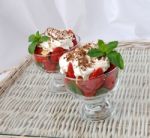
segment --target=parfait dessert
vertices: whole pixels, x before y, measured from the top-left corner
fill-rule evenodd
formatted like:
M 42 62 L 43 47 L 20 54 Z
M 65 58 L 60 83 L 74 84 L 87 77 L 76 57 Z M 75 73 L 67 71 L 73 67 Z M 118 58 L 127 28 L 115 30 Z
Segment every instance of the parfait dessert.
M 63 83 L 63 78 L 62 74 L 59 74 L 59 59 L 64 53 L 69 51 L 75 48 L 77 45 L 79 41 L 78 36 L 76 36 L 72 30 L 60 30 L 52 28 L 48 28 L 44 33 L 40 34 L 38 30 L 36 33 L 29 36 L 29 40 L 30 44 L 28 48 L 29 53 L 32 55 L 34 61 L 39 68 L 48 73 L 55 73 L 54 78 L 53 84 L 51 85 L 49 89 L 51 92 L 60 93 L 63 91 L 65 92 L 64 81 Z
M 58 62 L 60 57 L 66 52 L 72 49 L 77 45 L 78 41 L 73 31 L 69 30 L 60 30 L 52 28 L 48 28 L 43 34 L 41 34 L 38 32 L 35 33 L 37 34 L 33 34 L 29 36 L 29 42 L 31 43 L 29 46 L 28 50 L 31 55 L 32 53 L 35 62 L 39 67 L 47 72 L 58 72 L 59 70 L 59 66 Z
M 124 63 L 121 55 L 114 49 L 117 47 L 118 43 L 117 41 L 114 41 L 107 44 L 105 43 L 101 40 L 99 40 L 97 44 L 93 43 L 88 43 L 70 52 L 65 53 L 60 59 L 59 62 L 60 68 L 60 72 L 66 76 L 65 79 L 65 84 L 68 90 L 73 93 L 76 97 L 82 100 L 84 104 L 81 110 L 81 112 L 82 116 L 86 118 L 86 119 L 98 121 L 98 120 L 103 119 L 111 115 L 113 110 L 113 109 L 108 99 L 108 94 L 112 92 L 114 89 L 117 83 L 118 79 L 118 74 L 119 68 L 122 69 L 124 68 Z

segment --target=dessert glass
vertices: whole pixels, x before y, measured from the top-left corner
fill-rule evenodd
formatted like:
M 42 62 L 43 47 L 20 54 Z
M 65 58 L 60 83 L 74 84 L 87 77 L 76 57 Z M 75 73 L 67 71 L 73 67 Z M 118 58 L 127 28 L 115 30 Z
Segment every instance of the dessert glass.
M 80 113 L 83 118 L 90 121 L 97 121 L 102 120 L 110 116 L 114 113 L 114 102 L 111 101 L 111 97 L 110 96 L 117 86 L 116 84 L 118 84 L 118 69 L 117 67 L 115 68 L 109 72 L 101 75 L 95 78 L 87 80 L 80 79 L 76 79 L 65 77 L 65 84 L 68 91 L 72 93 L 75 97 L 81 101 L 82 105 L 80 109 Z
M 76 35 L 77 44 L 78 45 L 74 46 L 68 50 L 61 51 L 58 53 L 54 53 L 46 55 L 34 54 L 33 53 L 32 58 L 35 63 L 39 69 L 47 73 L 53 74 L 53 80 L 54 80 L 51 85 L 50 87 L 49 85 L 49 90 L 53 93 L 58 94 L 62 94 L 66 93 L 66 89 L 64 83 L 64 75 L 60 73 L 59 60 L 60 57 L 65 53 L 74 49 L 79 46 L 80 38 L 80 37 Z

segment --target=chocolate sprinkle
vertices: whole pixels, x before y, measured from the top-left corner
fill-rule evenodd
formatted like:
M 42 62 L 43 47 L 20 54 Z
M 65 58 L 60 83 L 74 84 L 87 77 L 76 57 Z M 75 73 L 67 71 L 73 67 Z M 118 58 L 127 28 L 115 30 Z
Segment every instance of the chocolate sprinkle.
M 73 35 L 75 34 L 71 33 L 70 33 L 66 30 L 60 30 L 53 28 L 47 28 L 47 31 L 46 29 L 45 34 L 51 37 L 56 40 L 61 40 L 70 38 L 73 39 Z
M 81 47 L 79 47 L 72 51 L 66 54 L 66 58 L 68 62 L 71 61 L 76 60 L 74 61 L 78 61 L 78 67 L 79 65 L 82 70 L 86 70 L 87 67 L 91 67 L 93 63 L 94 64 L 95 63 L 93 59 L 91 57 L 90 59 L 88 55 L 87 54 L 88 50 L 92 48 L 92 46 L 90 46 L 94 43 L 89 43 Z

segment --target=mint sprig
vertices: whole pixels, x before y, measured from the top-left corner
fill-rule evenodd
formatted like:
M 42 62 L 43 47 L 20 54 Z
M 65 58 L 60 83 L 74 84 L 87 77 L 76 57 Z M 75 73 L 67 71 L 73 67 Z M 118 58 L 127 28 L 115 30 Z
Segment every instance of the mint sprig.
M 118 41 L 114 41 L 110 42 L 107 44 L 102 40 L 98 40 L 98 44 L 97 42 L 98 48 L 92 48 L 88 51 L 88 55 L 91 57 L 101 57 L 105 56 L 103 57 L 108 57 L 109 61 L 113 64 L 121 69 L 124 69 L 124 62 L 122 57 L 120 53 L 115 50 L 115 49 L 118 45 Z
M 88 51 L 88 55 L 91 57 L 101 57 L 105 55 L 104 52 L 100 51 L 99 49 L 93 48 L 92 49 Z
M 47 36 L 42 36 L 39 32 L 38 30 L 35 34 L 31 34 L 28 39 L 28 42 L 30 42 L 30 44 L 28 48 L 28 52 L 31 54 L 34 54 L 35 49 L 37 45 L 41 43 L 49 40 L 50 38 Z
M 78 87 L 74 80 L 67 82 L 70 84 L 67 85 L 70 91 L 74 91 L 73 92 L 78 94 L 83 95 L 82 92 Z

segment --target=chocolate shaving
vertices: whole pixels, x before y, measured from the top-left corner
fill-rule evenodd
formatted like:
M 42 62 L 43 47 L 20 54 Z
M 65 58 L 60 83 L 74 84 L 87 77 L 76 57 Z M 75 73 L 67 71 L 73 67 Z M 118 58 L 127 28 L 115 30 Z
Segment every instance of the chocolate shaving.
M 70 38 L 74 38 L 73 37 L 74 34 L 72 33 L 68 33 L 68 31 L 66 30 L 60 30 L 53 28 L 47 28 L 47 31 L 46 29 L 45 34 L 46 34 L 50 36 L 54 39 L 57 40 L 61 40 Z
M 68 62 L 72 60 L 74 60 L 78 61 L 78 67 L 79 65 L 82 70 L 86 70 L 87 67 L 91 67 L 93 63 L 94 65 L 94 62 L 95 64 L 94 59 L 88 57 L 90 56 L 87 56 L 87 53 L 90 48 L 92 48 L 91 43 L 89 43 L 83 46 L 84 47 L 79 47 L 72 51 L 66 54 L 66 58 Z

